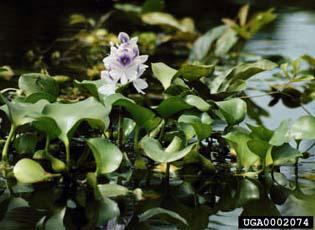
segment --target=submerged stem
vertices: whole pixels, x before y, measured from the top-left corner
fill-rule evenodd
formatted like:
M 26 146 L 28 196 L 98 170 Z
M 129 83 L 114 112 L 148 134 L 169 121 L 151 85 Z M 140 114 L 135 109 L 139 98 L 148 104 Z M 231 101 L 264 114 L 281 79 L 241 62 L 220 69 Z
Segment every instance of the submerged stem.
M 8 151 L 10 143 L 15 133 L 15 129 L 14 125 L 11 125 L 10 131 L 7 139 L 3 148 L 2 153 L 2 161 L 7 161 L 8 159 L 7 160 L 8 156 Z

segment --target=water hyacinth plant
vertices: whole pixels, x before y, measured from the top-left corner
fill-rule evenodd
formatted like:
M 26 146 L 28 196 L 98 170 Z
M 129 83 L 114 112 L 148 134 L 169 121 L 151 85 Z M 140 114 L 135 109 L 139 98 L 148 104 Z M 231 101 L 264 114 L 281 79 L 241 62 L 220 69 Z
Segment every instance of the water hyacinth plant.
M 79 77 L 49 74 L 48 63 L 41 63 L 41 73 L 28 73 L 20 75 L 16 88 L 5 88 L 0 92 L 1 130 L 0 148 L 2 152 L 0 189 L 1 195 L 0 227 L 4 229 L 185 229 L 201 230 L 212 227 L 211 217 L 236 210 L 242 215 L 264 216 L 269 215 L 276 216 L 281 215 L 280 205 L 293 200 L 305 204 L 315 201 L 313 186 L 304 191 L 306 186 L 299 180 L 298 162 L 309 157 L 315 138 L 315 117 L 304 105 L 313 100 L 314 58 L 306 54 L 296 60 L 279 63 L 257 55 L 253 58 L 246 59 L 242 49 L 244 43 L 252 37 L 265 25 L 275 20 L 276 15 L 273 10 L 268 10 L 248 18 L 249 6 L 242 7 L 235 21 L 226 18 L 223 25 L 212 28 L 204 34 L 199 34 L 191 18 L 179 19 L 163 11 L 164 1 L 147 0 L 143 5 L 116 4 L 115 9 L 120 13 L 137 18 L 147 31 L 133 31 L 130 36 L 124 32 L 117 33 L 104 27 L 104 22 L 111 19 L 109 14 L 97 20 L 76 14 L 71 17 L 71 24 L 82 24 L 87 27 L 80 30 L 71 41 L 76 44 L 72 48 L 58 51 L 61 57 L 85 55 L 86 61 L 74 75 Z M 268 113 L 252 100 L 252 96 L 248 94 L 254 77 L 266 83 L 261 95 L 271 95 L 271 106 L 281 100 L 288 106 L 304 108 L 305 114 L 294 121 L 284 120 L 274 130 L 262 125 L 262 117 Z M 283 167 L 294 167 L 296 176 L 293 180 L 284 174 Z M 180 60 L 173 63 L 163 63 L 166 50 L 172 58 Z M 314 208 L 306 205 L 301 214 L 314 215 Z M 274 84 L 266 81 L 259 73 L 268 74 L 275 79 Z M 150 50 L 150 63 L 146 54 L 145 50 Z M 310 143 L 309 148 L 302 147 L 303 143 Z M 8 68 L 0 68 L 0 73 L 5 72 Z M 59 66 L 65 64 L 62 57 Z

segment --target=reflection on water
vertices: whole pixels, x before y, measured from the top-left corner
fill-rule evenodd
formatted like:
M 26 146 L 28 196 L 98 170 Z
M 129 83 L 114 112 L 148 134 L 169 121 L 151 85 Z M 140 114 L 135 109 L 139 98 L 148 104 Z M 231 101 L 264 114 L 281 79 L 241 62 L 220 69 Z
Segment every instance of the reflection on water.
M 297 11 L 280 11 L 277 19 L 275 22 L 275 27 L 271 35 L 268 29 L 261 32 L 254 39 L 247 43 L 245 49 L 249 52 L 253 52 L 257 54 L 264 55 L 273 55 L 277 54 L 293 58 L 296 58 L 306 53 L 311 55 L 315 55 L 315 39 L 314 41 L 315 33 L 315 11 L 304 11 L 299 10 Z

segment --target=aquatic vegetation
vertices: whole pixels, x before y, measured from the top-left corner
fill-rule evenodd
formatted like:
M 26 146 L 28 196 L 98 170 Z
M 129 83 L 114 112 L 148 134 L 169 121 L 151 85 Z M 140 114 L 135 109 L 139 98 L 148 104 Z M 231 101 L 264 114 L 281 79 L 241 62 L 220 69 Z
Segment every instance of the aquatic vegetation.
M 314 58 L 306 55 L 297 60 L 278 63 L 260 57 L 250 61 L 243 59 L 237 44 L 251 38 L 261 28 L 275 19 L 276 15 L 270 10 L 258 14 L 247 21 L 248 5 L 240 10 L 236 22 L 226 18 L 223 25 L 213 28 L 201 36 L 197 34 L 193 21 L 187 18 L 179 19 L 163 11 L 164 1 L 148 0 L 143 5 L 117 4 L 116 8 L 123 12 L 134 14 L 149 26 L 159 26 L 159 32 L 135 32 L 139 39 L 122 32 L 117 35 L 102 28 L 109 15 L 97 22 L 77 14 L 71 16 L 71 24 L 85 24 L 89 29 L 81 30 L 73 41 L 76 47 L 60 55 L 69 56 L 84 49 L 89 66 L 83 65 L 84 71 L 95 68 L 93 73 L 87 77 L 62 77 L 63 75 L 50 76 L 46 67 L 41 68 L 41 73 L 29 73 L 20 75 L 17 88 L 3 89 L 0 94 L 1 128 L 6 135 L 0 142 L 2 151 L 1 170 L 1 225 L 8 228 L 39 229 L 112 229 L 117 228 L 144 229 L 168 227 L 174 229 L 205 229 L 208 225 L 210 215 L 243 207 L 241 215 L 281 215 L 276 204 L 283 204 L 289 199 L 314 200 L 314 194 L 304 192 L 299 185 L 298 176 L 293 182 L 281 172 L 281 167 L 288 165 L 297 165 L 300 158 L 307 158 L 309 149 L 301 148 L 300 142 L 315 139 L 315 118 L 309 111 L 295 121 L 283 120 L 275 130 L 269 129 L 259 122 L 255 124 L 251 118 L 258 120 L 262 114 L 246 93 L 250 81 L 260 73 L 268 73 L 278 80 L 284 80 L 283 84 L 270 84 L 262 79 L 268 89 L 260 90 L 275 97 L 273 104 L 299 88 L 294 83 L 305 83 L 303 95 L 312 101 L 314 92 L 312 85 L 314 73 L 301 67 L 300 62 L 304 60 L 314 66 Z M 185 60 L 180 66 L 158 59 L 158 43 L 151 51 L 155 61 L 148 60 L 148 55 L 141 51 L 146 35 L 175 44 L 184 43 L 187 50 Z M 299 100 L 295 106 L 300 106 L 308 100 Z M 0 67 L 0 74 L 8 69 Z

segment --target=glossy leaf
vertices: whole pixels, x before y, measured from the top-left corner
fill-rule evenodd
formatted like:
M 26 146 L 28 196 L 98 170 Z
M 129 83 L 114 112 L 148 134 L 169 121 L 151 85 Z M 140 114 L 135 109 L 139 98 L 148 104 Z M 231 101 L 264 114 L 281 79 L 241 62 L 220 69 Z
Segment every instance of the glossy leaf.
M 189 64 L 185 64 L 179 69 L 175 75 L 175 78 L 180 76 L 189 81 L 197 80 L 203 77 L 210 77 L 214 71 L 214 65 L 205 65 Z
M 106 197 L 103 197 L 103 198 L 99 200 L 96 207 L 97 213 L 97 226 L 101 226 L 108 223 L 109 220 L 119 216 L 120 215 L 120 211 L 118 206 L 117 203 L 110 199 Z
M 161 116 L 165 117 L 169 117 L 181 111 L 193 108 L 194 107 L 203 112 L 207 111 L 210 109 L 210 105 L 200 97 L 193 95 L 188 95 L 183 98 L 178 96 L 170 97 L 164 100 L 157 108 L 157 110 Z
M 102 138 L 92 138 L 87 141 L 87 142 L 92 152 L 96 162 L 97 168 L 96 170 L 97 174 L 106 174 L 115 171 L 120 166 L 122 159 L 122 154 L 118 147 L 109 141 Z
M 106 106 L 120 106 L 124 108 L 131 116 L 134 121 L 136 122 L 139 127 L 143 127 L 148 131 L 150 131 L 154 129 L 160 124 L 161 120 L 160 118 L 156 116 L 154 112 L 153 112 L 149 109 L 136 104 L 131 100 L 127 98 L 120 94 L 115 94 L 106 98 L 104 102 Z
M 146 13 L 141 16 L 142 21 L 147 24 L 152 25 L 156 25 L 168 27 L 179 30 L 179 31 L 184 32 L 194 33 L 194 25 L 191 19 L 189 18 L 185 18 L 181 20 L 177 20 L 175 17 L 170 14 L 162 12 L 149 12 L 151 13 Z M 186 22 L 189 21 L 189 23 Z
M 271 138 L 269 142 L 272 145 L 276 146 L 280 146 L 285 143 L 288 143 L 290 139 L 289 130 L 289 124 L 290 120 L 283 120 L 280 125 L 274 132 L 274 133 Z
M 34 153 L 37 143 L 37 136 L 33 134 L 27 133 L 25 134 L 23 134 L 17 137 L 14 142 L 14 146 L 16 150 L 19 154 Z
M 226 31 L 227 27 L 227 26 L 223 25 L 225 26 L 219 26 L 214 28 L 210 30 L 206 33 L 197 39 L 195 43 L 194 43 L 189 57 L 190 61 L 201 61 L 206 57 L 209 52 L 212 45 L 217 38 L 218 38 Z
M 23 74 L 19 79 L 19 80 L 18 84 L 20 89 L 24 92 L 26 96 L 29 96 L 36 93 L 44 93 L 49 95 L 53 97 L 54 98 L 58 97 L 59 92 L 59 88 L 58 84 L 52 77 L 45 75 L 37 73 L 31 73 L 29 74 Z
M 91 127 L 96 127 L 101 129 L 105 131 L 109 124 L 109 120 L 108 116 L 109 110 L 100 103 L 93 98 L 88 98 L 86 100 L 74 103 L 68 104 L 57 103 L 49 104 L 44 108 L 42 114 L 39 118 L 41 120 L 42 117 L 49 117 L 45 120 L 53 119 L 57 125 L 60 131 L 61 131 L 58 136 L 63 142 L 68 142 L 68 138 L 70 138 L 76 129 L 82 121 L 87 121 Z M 49 127 L 53 127 L 53 123 L 49 120 Z
M 247 131 L 240 129 L 235 129 L 231 132 L 230 132 L 224 136 L 223 136 L 229 143 L 232 148 L 236 151 L 237 155 L 237 159 L 238 167 L 243 168 L 243 166 L 246 171 L 248 169 L 256 163 L 259 159 L 258 155 L 254 154 L 248 147 L 247 142 L 251 139 Z
M 152 63 L 151 66 L 154 77 L 158 79 L 161 83 L 163 85 L 164 89 L 167 89 L 171 84 L 172 80 L 176 74 L 177 72 L 178 71 L 174 69 L 161 62 L 157 62 L 159 63 Z
M 276 165 L 293 164 L 296 162 L 296 158 L 298 157 L 302 157 L 302 153 L 297 150 L 298 149 L 293 148 L 288 144 L 284 144 L 278 147 L 274 147 L 272 150 L 272 154 L 273 164 Z
M 0 107 L 0 109 L 4 111 L 10 119 L 12 123 L 15 127 L 18 127 L 31 122 L 35 119 L 31 118 L 32 114 L 37 114 L 41 113 L 44 108 L 48 103 L 48 101 L 44 100 L 40 100 L 34 104 L 30 103 L 17 102 L 13 101 L 11 102 L 7 102 L 7 104 Z
M 240 99 L 236 98 L 225 101 L 217 102 L 216 103 L 216 104 L 219 108 L 220 113 L 221 113 L 227 122 L 230 126 L 237 124 L 244 120 L 246 115 L 247 109 L 247 107 L 246 102 Z
M 48 219 L 45 224 L 45 230 L 54 230 L 56 229 L 61 230 L 65 230 L 66 228 L 64 225 L 64 218 L 66 210 L 66 208 L 63 208 L 58 210 L 49 218 Z
M 227 29 L 217 41 L 216 45 L 215 54 L 215 55 L 220 57 L 221 56 L 226 55 L 230 50 L 236 43 L 238 40 L 237 33 L 232 29 Z
M 14 165 L 13 171 L 14 175 L 19 182 L 24 183 L 35 183 L 43 181 L 55 176 L 58 176 L 58 174 L 51 174 L 46 172 L 37 162 L 30 159 L 25 158 L 20 160 Z
M 129 189 L 123 186 L 116 184 L 99 184 L 98 187 L 98 189 L 102 196 L 109 197 L 125 196 L 129 194 Z
M 175 161 L 180 159 L 187 155 L 191 150 L 195 147 L 196 143 L 191 144 L 184 148 L 178 151 L 178 147 L 181 146 L 181 139 L 175 136 L 173 140 L 169 146 L 165 149 L 164 150 L 162 146 L 158 140 L 148 137 L 144 137 L 142 140 L 142 144 L 145 155 L 157 162 L 163 163 L 167 163 Z
M 207 113 L 203 113 L 199 116 L 187 114 L 187 115 L 184 114 L 179 117 L 178 121 L 181 127 L 182 127 L 187 139 L 188 140 L 192 138 L 191 134 L 190 136 L 190 131 L 184 126 L 188 125 L 191 126 L 194 130 L 194 132 L 197 136 L 199 140 L 203 140 L 211 135 L 212 130 L 211 126 L 212 120 L 208 114 Z M 187 129 L 188 133 L 184 131 L 186 131 Z

